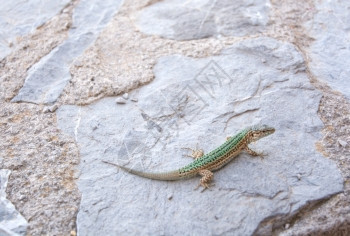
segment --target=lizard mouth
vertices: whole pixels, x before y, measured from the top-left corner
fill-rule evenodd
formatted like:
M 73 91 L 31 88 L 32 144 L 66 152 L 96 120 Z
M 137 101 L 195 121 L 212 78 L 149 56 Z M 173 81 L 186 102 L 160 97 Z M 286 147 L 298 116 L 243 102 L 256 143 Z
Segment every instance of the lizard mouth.
M 265 130 L 264 133 L 266 133 L 268 135 L 272 134 L 276 131 L 275 130 L 274 128 L 269 128 Z
M 269 128 L 271 129 L 265 130 L 262 132 L 262 137 L 264 137 L 272 134 L 276 131 L 275 130 L 274 128 Z
M 263 129 L 256 131 L 253 133 L 253 137 L 252 141 L 254 142 L 260 139 L 261 138 L 262 138 L 274 133 L 275 131 L 275 129 L 271 127 L 266 126 L 264 127 L 263 128 Z

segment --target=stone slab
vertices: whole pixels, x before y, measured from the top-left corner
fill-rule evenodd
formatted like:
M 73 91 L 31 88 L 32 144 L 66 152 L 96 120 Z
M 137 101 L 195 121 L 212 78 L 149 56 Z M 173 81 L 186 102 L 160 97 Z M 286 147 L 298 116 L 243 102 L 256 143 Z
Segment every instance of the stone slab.
M 348 99 L 350 99 L 350 72 L 349 68 L 350 62 L 350 9 L 350 1 L 337 0 L 335 1 L 321 1 L 315 5 L 317 12 L 312 20 L 305 24 L 306 29 L 314 40 L 309 49 L 308 50 L 308 55 L 311 59 L 310 66 L 311 72 L 320 80 L 327 83 L 332 89 L 340 92 Z
M 81 206 L 77 218 L 77 228 L 80 235 L 114 234 L 149 235 L 219 234 L 236 235 L 271 234 L 274 227 L 282 223 L 284 219 L 292 216 L 309 203 L 329 197 L 343 190 L 343 179 L 335 164 L 316 151 L 315 142 L 321 138 L 320 130 L 324 127 L 317 114 L 321 94 L 309 83 L 303 58 L 293 45 L 265 37 L 244 40 L 223 50 L 219 56 L 198 59 L 176 55 L 166 56 L 159 59 L 154 69 L 155 79 L 147 85 L 129 93 L 130 98 L 137 98 L 138 102 L 127 101 L 123 104 L 117 104 L 114 98 L 105 98 L 91 105 L 82 107 L 70 105 L 62 106 L 57 110 L 58 127 L 75 139 L 80 148 L 81 159 L 78 186 L 82 194 Z M 194 190 L 200 178 L 194 178 L 186 181 L 166 182 L 145 179 L 127 173 L 101 162 L 105 160 L 148 171 L 164 171 L 176 169 L 189 163 L 191 159 L 181 157 L 184 153 L 181 147 L 195 147 L 197 143 L 208 153 L 242 128 L 259 123 L 266 123 L 276 128 L 276 133 L 251 145 L 253 149 L 265 152 L 269 155 L 263 160 L 242 154 L 226 167 L 214 174 L 215 186 L 203 193 Z M 259 227 L 267 218 L 269 223 Z
M 154 34 L 166 38 L 181 40 L 187 40 L 204 38 L 213 36 L 217 37 L 224 36 L 242 36 L 259 33 L 263 32 L 268 22 L 268 17 L 270 5 L 268 0 L 259 1 L 251 0 L 246 1 L 234 0 L 224 0 L 220 1 L 208 0 L 185 1 L 175 0 L 168 0 L 158 2 L 147 7 L 138 14 L 137 25 L 141 31 L 147 34 Z

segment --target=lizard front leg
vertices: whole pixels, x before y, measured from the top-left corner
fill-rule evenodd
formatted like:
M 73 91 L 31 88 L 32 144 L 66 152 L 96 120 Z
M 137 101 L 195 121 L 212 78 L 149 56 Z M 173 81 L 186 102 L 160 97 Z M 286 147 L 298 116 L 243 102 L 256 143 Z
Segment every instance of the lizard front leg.
M 184 155 L 190 157 L 191 157 L 195 159 L 197 159 L 203 156 L 204 154 L 204 153 L 203 149 L 199 149 L 198 147 L 198 143 L 196 146 L 196 149 L 186 148 L 181 148 L 186 150 L 190 150 L 192 151 L 191 155 Z
M 258 157 L 262 158 L 267 155 L 261 152 L 257 152 L 249 148 L 248 145 L 243 149 L 247 152 L 247 153 L 253 156 L 260 156 Z
M 199 184 L 195 189 L 195 190 L 199 188 L 201 185 L 204 189 L 202 191 L 202 192 L 210 187 L 210 182 L 212 181 L 213 177 L 213 173 L 211 171 L 207 170 L 201 170 L 198 172 L 202 177 Z

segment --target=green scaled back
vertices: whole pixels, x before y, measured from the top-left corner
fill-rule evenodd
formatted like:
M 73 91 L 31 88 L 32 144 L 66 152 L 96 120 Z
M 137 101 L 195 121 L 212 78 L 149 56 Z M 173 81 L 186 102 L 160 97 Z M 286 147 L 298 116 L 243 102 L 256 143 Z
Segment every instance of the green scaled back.
M 228 140 L 220 146 L 209 153 L 204 155 L 200 158 L 197 159 L 183 168 L 179 169 L 179 173 L 181 174 L 195 170 L 213 162 L 230 151 L 230 150 L 234 149 L 241 140 L 246 136 L 249 131 L 249 129 L 245 129 L 241 131 L 236 135 Z

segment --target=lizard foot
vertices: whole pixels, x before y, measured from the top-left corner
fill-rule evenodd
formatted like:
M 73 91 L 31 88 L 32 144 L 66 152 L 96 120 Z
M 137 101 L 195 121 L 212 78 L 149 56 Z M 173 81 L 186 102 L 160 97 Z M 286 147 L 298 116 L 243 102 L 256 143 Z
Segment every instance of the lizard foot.
M 202 188 L 201 193 L 210 188 L 213 186 L 215 186 L 215 183 L 209 183 L 211 184 L 208 184 L 204 185 L 200 184 L 193 190 L 197 190 L 201 185 L 203 188 L 203 190 Z
M 268 155 L 262 152 L 257 152 L 251 149 L 247 146 L 243 149 L 247 152 L 247 153 L 253 156 L 256 156 L 261 158 L 262 159 L 266 156 Z
M 201 170 L 198 172 L 202 177 L 199 184 L 195 189 L 195 190 L 199 188 L 201 185 L 203 188 L 204 189 L 200 192 L 202 192 L 214 185 L 214 184 L 209 183 L 212 181 L 213 177 L 213 173 L 211 171 L 207 170 Z

